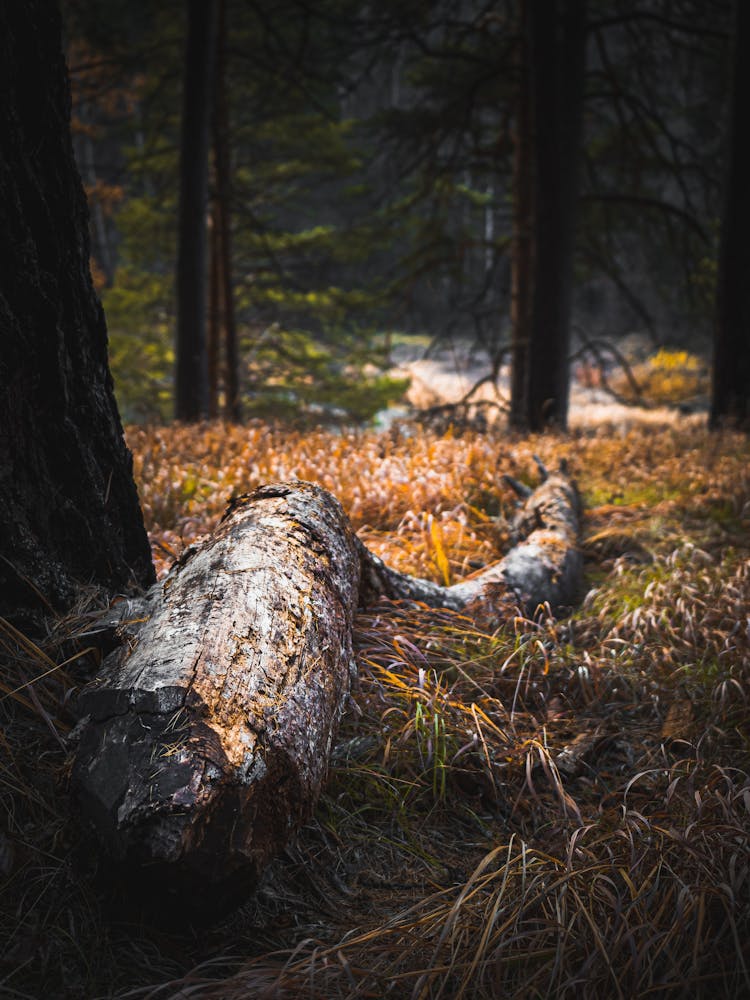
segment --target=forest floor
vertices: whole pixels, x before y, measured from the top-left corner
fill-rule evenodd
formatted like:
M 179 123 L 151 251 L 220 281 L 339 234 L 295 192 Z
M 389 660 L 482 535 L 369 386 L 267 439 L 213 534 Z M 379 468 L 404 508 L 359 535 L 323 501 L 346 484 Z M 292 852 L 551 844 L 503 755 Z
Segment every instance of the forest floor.
M 337 741 L 329 780 L 314 817 L 267 872 L 257 892 L 231 918 L 211 927 L 167 928 L 104 895 L 96 878 L 99 858 L 79 832 L 67 802 L 69 703 L 83 676 L 82 660 L 64 664 L 89 609 L 52 624 L 44 644 L 3 628 L 1 793 L 7 819 L 0 831 L 0 997 L 288 998 L 739 997 L 750 993 L 750 440 L 735 434 L 710 435 L 692 418 L 657 425 L 580 427 L 565 435 L 518 437 L 495 431 L 434 431 L 396 424 L 388 431 L 294 432 L 265 425 L 131 428 L 128 435 L 157 566 L 161 574 L 185 546 L 213 527 L 232 493 L 293 476 L 318 482 L 338 495 L 364 542 L 398 569 L 450 583 L 501 556 L 515 501 L 501 482 L 504 472 L 533 483 L 536 453 L 552 468 L 565 458 L 583 494 L 587 592 L 572 617 L 558 622 L 541 609 L 532 620 L 519 614 L 493 633 L 457 614 L 386 602 L 359 614 L 355 632 L 360 681 Z

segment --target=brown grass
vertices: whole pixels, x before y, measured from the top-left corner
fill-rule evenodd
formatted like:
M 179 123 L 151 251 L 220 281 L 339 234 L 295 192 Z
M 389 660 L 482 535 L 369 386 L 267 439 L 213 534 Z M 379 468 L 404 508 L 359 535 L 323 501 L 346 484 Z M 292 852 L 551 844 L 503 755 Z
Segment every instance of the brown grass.
M 66 698 L 94 663 L 85 635 L 91 599 L 37 643 L 3 627 L 1 795 L 9 817 L 0 841 L 0 870 L 4 874 L 0 927 L 9 944 L 0 965 L 0 996 L 240 997 L 303 997 L 737 997 L 750 994 L 747 941 L 750 935 L 750 707 L 750 445 L 738 435 L 711 436 L 695 427 L 517 440 L 474 435 L 292 433 L 258 425 L 243 428 L 132 430 L 129 437 L 159 569 L 217 520 L 228 497 L 264 481 L 298 476 L 320 482 L 338 494 L 364 539 L 394 566 L 439 579 L 459 579 L 502 551 L 513 500 L 501 486 L 502 473 L 533 480 L 535 451 L 549 466 L 564 457 L 572 464 L 587 506 L 584 543 L 591 589 L 581 609 L 568 621 L 516 616 L 492 634 L 460 615 L 388 602 L 359 615 L 356 633 L 360 681 L 336 747 L 329 782 L 315 817 L 270 870 L 256 895 L 228 922 L 205 932 L 170 934 L 112 908 L 92 881 L 97 857 L 78 838 L 66 806 Z

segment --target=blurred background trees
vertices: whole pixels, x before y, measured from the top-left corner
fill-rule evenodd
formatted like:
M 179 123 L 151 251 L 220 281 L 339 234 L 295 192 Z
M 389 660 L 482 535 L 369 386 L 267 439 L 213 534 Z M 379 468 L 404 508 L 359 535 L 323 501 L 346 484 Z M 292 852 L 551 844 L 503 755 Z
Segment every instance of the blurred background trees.
M 647 0 L 636 8 L 619 0 L 559 0 L 554 4 L 470 0 L 387 0 L 375 6 L 352 0 L 222 0 L 213 58 L 208 200 L 204 208 L 206 308 L 198 307 L 205 343 L 206 412 L 231 419 L 259 413 L 295 417 L 310 410 L 364 420 L 397 398 L 404 385 L 387 373 L 393 345 L 457 342 L 486 350 L 496 373 L 513 358 L 511 418 L 518 426 L 565 425 L 570 357 L 601 361 L 605 345 L 637 331 L 646 352 L 669 346 L 708 356 L 712 338 L 730 81 L 731 4 L 726 0 Z M 181 88 L 185 77 L 186 5 L 179 0 L 158 4 L 64 0 L 78 159 L 91 202 L 93 258 L 110 328 L 112 367 L 125 420 L 163 420 L 173 412 Z

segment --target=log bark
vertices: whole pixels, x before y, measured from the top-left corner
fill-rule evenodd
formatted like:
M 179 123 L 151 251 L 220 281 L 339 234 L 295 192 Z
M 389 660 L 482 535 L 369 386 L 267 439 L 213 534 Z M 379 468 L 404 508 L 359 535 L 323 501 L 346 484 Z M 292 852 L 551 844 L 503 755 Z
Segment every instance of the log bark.
M 84 690 L 78 702 L 84 720 L 72 781 L 82 808 L 115 860 L 149 865 L 151 879 L 199 891 L 208 885 L 223 889 L 253 882 L 262 868 L 313 809 L 325 774 L 332 741 L 348 694 L 353 666 L 351 632 L 359 585 L 359 563 L 352 530 L 338 502 L 315 485 L 297 484 L 265 487 L 235 502 L 208 543 L 187 553 L 164 581 L 149 592 L 143 611 L 122 625 L 123 645 L 106 659 L 101 677 Z
M 383 596 L 463 609 L 521 599 L 529 608 L 540 603 L 571 604 L 580 581 L 580 557 L 576 550 L 578 507 L 576 490 L 564 474 L 550 476 L 525 502 L 514 526 L 520 540 L 502 561 L 471 580 L 446 588 L 391 571 L 361 544 L 336 499 L 317 485 L 299 482 L 264 487 L 234 501 L 212 538 L 187 553 L 163 581 L 150 590 L 141 606 L 126 605 L 129 615 L 119 628 L 121 644 L 105 661 L 100 676 L 79 695 L 79 745 L 73 772 L 74 789 L 84 813 L 112 857 L 180 898 L 227 902 L 253 885 L 263 868 L 314 809 L 355 670 L 350 638 L 357 606 Z
M 361 603 L 368 604 L 381 595 L 393 599 L 413 599 L 431 606 L 481 614 L 484 619 L 507 613 L 508 597 L 528 616 L 544 605 L 557 615 L 571 609 L 578 601 L 582 584 L 583 564 L 578 544 L 580 524 L 580 502 L 576 488 L 565 471 L 550 475 L 542 467 L 543 483 L 535 490 L 529 492 L 512 526 L 513 546 L 502 560 L 466 581 L 447 587 L 393 571 L 358 542 L 361 565 Z

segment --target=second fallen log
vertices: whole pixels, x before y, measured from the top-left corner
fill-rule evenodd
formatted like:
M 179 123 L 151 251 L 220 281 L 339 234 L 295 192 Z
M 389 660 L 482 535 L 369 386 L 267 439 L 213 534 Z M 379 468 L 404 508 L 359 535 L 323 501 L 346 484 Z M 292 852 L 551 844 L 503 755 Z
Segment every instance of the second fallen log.
M 547 605 L 556 614 L 570 610 L 580 598 L 583 581 L 583 560 L 579 544 L 581 508 L 578 492 L 563 466 L 559 472 L 550 474 L 539 461 L 543 480 L 534 491 L 513 481 L 515 491 L 521 491 L 524 501 L 511 525 L 512 547 L 502 559 L 469 579 L 447 587 L 393 571 L 359 543 L 362 572 L 360 603 L 367 603 L 379 596 L 420 601 L 430 606 L 445 606 L 455 610 L 479 613 L 487 621 L 507 613 L 507 597 L 511 598 L 530 616 L 540 607 Z

